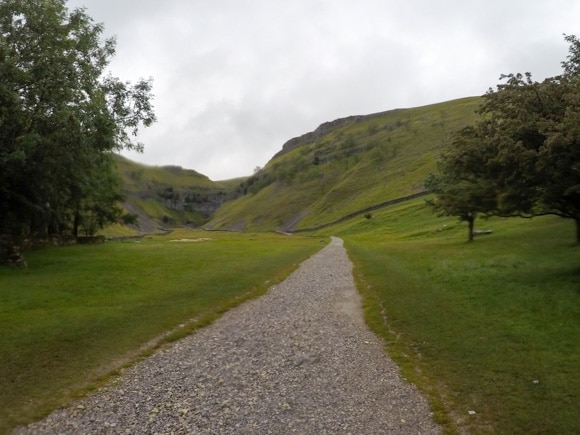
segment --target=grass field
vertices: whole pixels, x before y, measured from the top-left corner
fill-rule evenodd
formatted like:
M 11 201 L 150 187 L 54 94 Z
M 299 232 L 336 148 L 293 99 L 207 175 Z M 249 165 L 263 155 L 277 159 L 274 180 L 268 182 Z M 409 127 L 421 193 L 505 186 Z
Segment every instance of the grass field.
M 288 237 L 271 234 L 239 234 L 181 230 L 164 237 L 148 237 L 138 241 L 106 243 L 101 245 L 48 248 L 27 253 L 28 270 L 0 267 L 0 433 L 39 417 L 103 382 L 116 370 L 151 352 L 155 347 L 188 334 L 244 300 L 261 294 L 272 284 L 285 278 L 298 264 L 323 246 L 320 238 Z M 176 241 L 181 239 L 200 240 L 196 242 Z M 153 340 L 168 332 L 160 341 Z
M 262 293 L 269 285 L 286 277 L 297 264 L 320 248 L 327 234 L 341 236 L 355 265 L 355 278 L 362 294 L 368 325 L 384 339 L 386 347 L 405 375 L 427 394 L 436 418 L 450 433 L 555 434 L 578 433 L 580 418 L 580 246 L 574 245 L 574 223 L 555 217 L 477 221 L 478 229 L 491 229 L 494 233 L 467 244 L 467 228 L 455 219 L 434 217 L 419 199 L 373 212 L 368 218 L 360 216 L 307 238 L 278 236 L 273 234 L 240 234 L 179 230 L 166 237 L 149 237 L 137 242 L 45 249 L 28 253 L 29 270 L 0 268 L 0 375 L 0 433 L 39 416 L 108 379 L 115 370 L 151 352 L 157 345 L 182 337 L 245 299 Z M 171 240 L 212 238 L 196 242 L 175 242 Z M 169 331 L 158 344 L 150 341 Z
M 367 320 L 372 329 L 384 338 L 389 353 L 403 369 L 404 375 L 418 385 L 429 396 L 438 421 L 445 424 L 448 432 L 523 434 L 555 434 L 578 433 L 580 428 L 580 246 L 573 245 L 575 235 L 573 222 L 555 217 L 524 219 L 492 219 L 479 223 L 480 227 L 493 229 L 493 235 L 479 237 L 474 243 L 466 243 L 467 229 L 452 218 L 435 218 L 419 200 L 374 213 L 372 219 L 356 218 L 330 230 L 345 239 L 347 249 L 354 263 L 357 283 L 363 295 Z

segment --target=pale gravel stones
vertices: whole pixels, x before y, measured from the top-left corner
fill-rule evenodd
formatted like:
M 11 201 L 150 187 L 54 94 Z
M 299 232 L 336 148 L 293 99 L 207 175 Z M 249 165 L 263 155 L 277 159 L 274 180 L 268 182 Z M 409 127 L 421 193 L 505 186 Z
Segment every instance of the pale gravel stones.
M 433 422 L 426 402 L 414 387 L 402 379 L 398 369 L 383 351 L 381 341 L 367 329 L 363 321 L 359 297 L 353 282 L 352 267 L 340 240 L 334 237 L 331 244 L 306 261 L 284 282 L 270 289 L 266 295 L 230 311 L 213 324 L 125 371 L 117 381 L 66 409 L 58 410 L 44 420 L 17 431 L 21 433 L 84 433 L 137 434 L 147 433 L 198 434 L 397 434 L 423 434 L 440 433 L 440 428 Z

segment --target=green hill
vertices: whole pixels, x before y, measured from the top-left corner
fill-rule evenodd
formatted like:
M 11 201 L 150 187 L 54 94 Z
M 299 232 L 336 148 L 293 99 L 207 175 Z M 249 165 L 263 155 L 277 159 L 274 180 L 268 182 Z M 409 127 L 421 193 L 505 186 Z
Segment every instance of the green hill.
M 126 199 L 123 206 L 128 212 L 138 216 L 138 225 L 136 229 L 146 232 L 178 226 L 199 226 L 207 222 L 209 218 L 230 196 L 232 183 L 237 185 L 241 180 L 214 182 L 206 176 L 195 171 L 177 166 L 150 166 L 142 165 L 120 156 L 116 156 L 117 168 L 122 180 L 123 192 Z
M 122 206 L 130 213 L 138 216 L 137 230 L 147 232 L 179 226 L 203 226 L 208 229 L 263 231 L 295 231 L 321 226 L 384 203 L 420 193 L 426 176 L 434 170 L 437 154 L 449 142 L 453 132 L 474 121 L 480 98 L 471 97 L 417 108 L 392 110 L 368 115 L 352 116 L 325 123 L 313 131 L 289 140 L 265 167 L 250 177 L 216 182 L 195 171 L 177 166 L 148 166 L 139 164 L 120 156 L 115 156 L 126 199 Z
M 288 141 L 263 169 L 237 185 L 238 198 L 223 204 L 204 227 L 209 229 L 258 230 L 275 230 L 292 231 L 319 226 L 339 219 L 345 216 L 385 202 L 421 192 L 425 178 L 434 169 L 437 155 L 449 141 L 453 132 L 474 121 L 480 98 L 471 97 L 412 109 L 399 109 L 363 116 L 352 116 L 323 124 L 314 131 Z

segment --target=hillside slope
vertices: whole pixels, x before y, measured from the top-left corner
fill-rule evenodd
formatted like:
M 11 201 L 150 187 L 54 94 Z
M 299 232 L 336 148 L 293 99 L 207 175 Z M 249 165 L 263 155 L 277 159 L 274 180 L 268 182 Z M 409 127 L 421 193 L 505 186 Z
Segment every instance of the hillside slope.
M 449 143 L 453 132 L 474 121 L 480 98 L 471 97 L 412 109 L 399 109 L 363 116 L 352 116 L 323 124 L 314 131 L 288 141 L 263 169 L 238 185 L 237 190 L 241 197 L 222 205 L 205 227 L 213 229 L 253 230 L 278 230 L 291 231 L 322 225 L 371 206 L 422 191 L 425 178 L 435 169 L 436 158 L 441 149 Z
M 230 197 L 231 187 L 231 182 L 214 182 L 204 175 L 192 170 L 182 168 L 178 166 L 147 166 L 132 161 L 121 156 L 116 156 L 117 169 L 122 181 L 122 189 L 126 199 L 123 206 L 128 212 L 138 216 L 138 229 L 145 232 L 150 232 L 156 229 L 187 225 L 192 226 L 199 226 L 207 222 L 210 216 Z

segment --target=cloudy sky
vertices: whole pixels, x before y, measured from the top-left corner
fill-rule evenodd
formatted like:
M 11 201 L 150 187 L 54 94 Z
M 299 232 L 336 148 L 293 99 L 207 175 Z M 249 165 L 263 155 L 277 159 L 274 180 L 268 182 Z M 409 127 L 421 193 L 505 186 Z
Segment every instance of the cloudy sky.
M 126 154 L 129 158 L 150 165 L 173 164 L 196 170 L 216 181 L 251 174 L 256 166 L 262 166 L 280 149 L 286 140 L 314 129 L 321 123 L 345 116 L 371 113 L 397 108 L 420 106 L 462 97 L 482 94 L 497 83 L 501 73 L 530 71 L 537 80 L 557 75 L 568 48 L 561 34 L 580 34 L 580 0 L 153 0 L 68 0 L 68 8 L 85 7 L 92 19 L 105 25 L 105 35 L 117 37 L 117 54 L 109 66 L 112 74 L 124 80 L 135 81 L 142 77 L 154 79 L 155 107 L 159 122 L 143 131 L 138 139 L 146 145 L 144 154 Z

